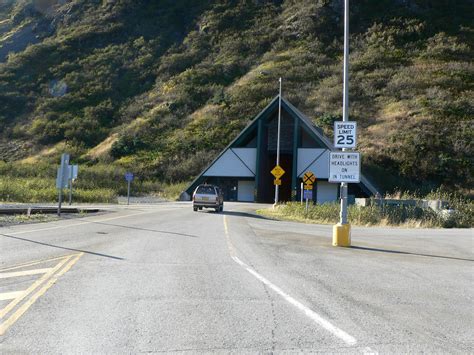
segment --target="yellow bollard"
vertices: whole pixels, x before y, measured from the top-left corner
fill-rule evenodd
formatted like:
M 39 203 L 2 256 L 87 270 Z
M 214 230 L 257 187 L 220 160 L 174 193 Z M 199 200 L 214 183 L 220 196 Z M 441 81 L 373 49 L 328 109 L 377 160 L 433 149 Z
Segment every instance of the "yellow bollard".
M 341 224 L 339 223 L 333 226 L 333 246 L 348 247 L 352 246 L 351 245 L 351 235 L 350 224 Z

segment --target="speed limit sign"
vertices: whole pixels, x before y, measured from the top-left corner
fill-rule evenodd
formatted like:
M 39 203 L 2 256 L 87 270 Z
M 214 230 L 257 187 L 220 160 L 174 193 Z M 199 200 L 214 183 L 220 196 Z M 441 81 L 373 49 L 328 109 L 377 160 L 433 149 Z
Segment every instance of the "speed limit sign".
M 339 121 L 334 123 L 334 146 L 337 148 L 356 148 L 356 140 L 357 126 L 356 122 L 352 121 Z

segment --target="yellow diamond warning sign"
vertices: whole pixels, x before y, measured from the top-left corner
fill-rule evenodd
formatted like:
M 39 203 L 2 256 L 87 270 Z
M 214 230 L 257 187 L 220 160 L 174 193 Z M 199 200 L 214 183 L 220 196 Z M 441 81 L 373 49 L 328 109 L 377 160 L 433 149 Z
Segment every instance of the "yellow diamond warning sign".
M 303 177 L 303 180 L 304 184 L 312 185 L 316 179 L 316 177 L 311 171 L 306 171 Z
M 281 166 L 277 165 L 271 170 L 271 174 L 277 179 L 278 179 L 282 176 L 283 176 L 285 172 Z

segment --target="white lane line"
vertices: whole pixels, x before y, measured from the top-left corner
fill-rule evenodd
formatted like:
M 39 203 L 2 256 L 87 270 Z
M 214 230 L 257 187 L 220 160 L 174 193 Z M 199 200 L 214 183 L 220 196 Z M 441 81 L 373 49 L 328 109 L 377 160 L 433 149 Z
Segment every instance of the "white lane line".
M 48 272 L 51 271 L 51 268 L 44 268 L 40 269 L 36 269 L 20 271 L 16 272 L 0 273 L 0 279 L 15 277 L 32 275 L 43 274 Z
M 335 336 L 342 340 L 349 345 L 354 345 L 358 342 L 356 339 L 347 333 L 326 320 L 318 314 L 301 303 L 289 295 L 244 263 L 236 256 L 232 256 L 232 259 L 260 281 L 266 285 L 282 297 L 288 302 L 303 312 L 304 314 L 317 323 L 322 327 L 330 332 Z
M 229 251 L 234 262 L 235 262 L 242 267 L 261 282 L 270 288 L 293 306 L 302 311 L 305 315 L 338 338 L 345 342 L 348 345 L 353 345 L 357 344 L 357 340 L 346 332 L 335 326 L 327 320 L 289 295 L 280 288 L 272 283 L 239 259 L 234 253 L 235 249 L 230 239 L 227 223 L 226 216 L 224 216 L 224 228 L 228 245 Z
M 10 292 L 0 293 L 0 301 L 14 299 L 23 295 L 25 291 L 12 291 L 14 292 Z
M 159 212 L 176 210 L 176 208 L 172 209 L 162 209 L 150 211 L 141 212 L 127 215 L 124 215 L 107 218 L 95 220 L 86 221 L 78 223 L 72 224 L 68 224 L 56 226 L 46 228 L 42 228 L 31 230 L 21 231 L 15 232 L 17 231 L 9 231 L 8 234 L 11 235 L 16 235 L 37 232 L 51 230 L 67 228 L 71 227 L 84 225 L 109 221 L 119 219 L 123 219 L 140 215 Z
M 380 354 L 378 352 L 374 350 L 369 347 L 365 347 L 363 350 L 363 354 L 366 355 L 376 355 Z
M 64 255 L 62 256 L 42 259 L 31 262 L 22 263 L 12 266 L 1 269 L 0 268 L 0 272 L 8 271 L 26 267 L 36 265 L 41 263 L 45 263 L 51 261 L 62 259 L 68 255 Z

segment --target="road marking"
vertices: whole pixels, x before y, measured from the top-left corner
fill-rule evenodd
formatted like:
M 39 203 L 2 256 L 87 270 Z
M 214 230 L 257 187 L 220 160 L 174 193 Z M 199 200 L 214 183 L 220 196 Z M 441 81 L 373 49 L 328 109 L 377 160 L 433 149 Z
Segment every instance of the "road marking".
M 28 262 L 19 264 L 1 269 L 0 268 L 0 272 L 1 272 L 18 269 L 19 268 L 23 268 L 29 266 L 36 265 L 41 263 L 45 263 L 45 262 L 57 260 L 65 258 L 68 255 L 62 255 L 64 256 L 50 258 L 42 259 L 31 262 Z
M 289 303 L 304 313 L 305 315 L 335 336 L 343 341 L 348 345 L 353 345 L 357 344 L 357 340 L 352 336 L 341 329 L 335 326 L 330 322 L 286 293 L 250 267 L 239 259 L 235 254 L 235 248 L 231 242 L 230 237 L 226 216 L 224 216 L 224 228 L 231 258 L 239 265 L 264 284 L 278 294 Z
M 363 350 L 363 354 L 366 355 L 376 355 L 380 354 L 378 352 L 374 350 L 369 347 L 365 347 Z
M 0 293 L 0 301 L 5 300 L 14 299 L 23 295 L 24 291 L 12 291 L 14 292 L 10 292 Z
M 45 268 L 41 269 L 35 269 L 22 271 L 5 273 L 0 273 L 0 279 L 15 277 L 32 275 L 43 274 L 47 273 L 52 270 L 50 269 L 52 268 Z
M 45 274 L 40 278 L 33 283 L 27 290 L 25 290 L 22 296 L 17 298 L 10 303 L 4 308 L 0 312 L 0 320 L 9 312 L 20 302 L 27 296 L 31 293 L 44 282 L 63 266 L 67 262 L 69 261 L 72 256 L 73 255 L 64 257 L 62 261 L 52 268 L 51 271 Z
M 35 291 L 39 288 L 39 290 L 35 293 L 10 315 L 4 322 L 0 324 L 0 336 L 4 334 L 37 300 L 40 297 L 52 286 L 56 283 L 59 278 L 71 269 L 71 268 L 79 259 L 85 253 L 80 253 L 62 257 L 61 261 L 47 272 L 39 279 L 34 282 L 27 290 L 4 293 L 0 294 L 0 299 L 10 299 L 14 299 L 4 309 L 0 310 L 0 319 L 2 319 L 20 303 L 27 296 Z
M 16 235 L 30 233 L 50 230 L 66 228 L 84 225 L 104 222 L 112 220 L 127 218 L 132 217 L 139 215 L 152 213 L 156 213 L 158 211 L 155 210 L 151 211 L 146 211 L 132 214 L 128 215 L 124 215 L 107 218 L 96 220 L 80 222 L 80 223 L 62 225 L 44 228 L 30 230 L 22 231 L 17 232 L 13 231 L 8 234 L 12 235 Z M 170 209 L 159 209 L 158 212 L 166 211 L 170 211 L 177 210 L 175 207 Z

